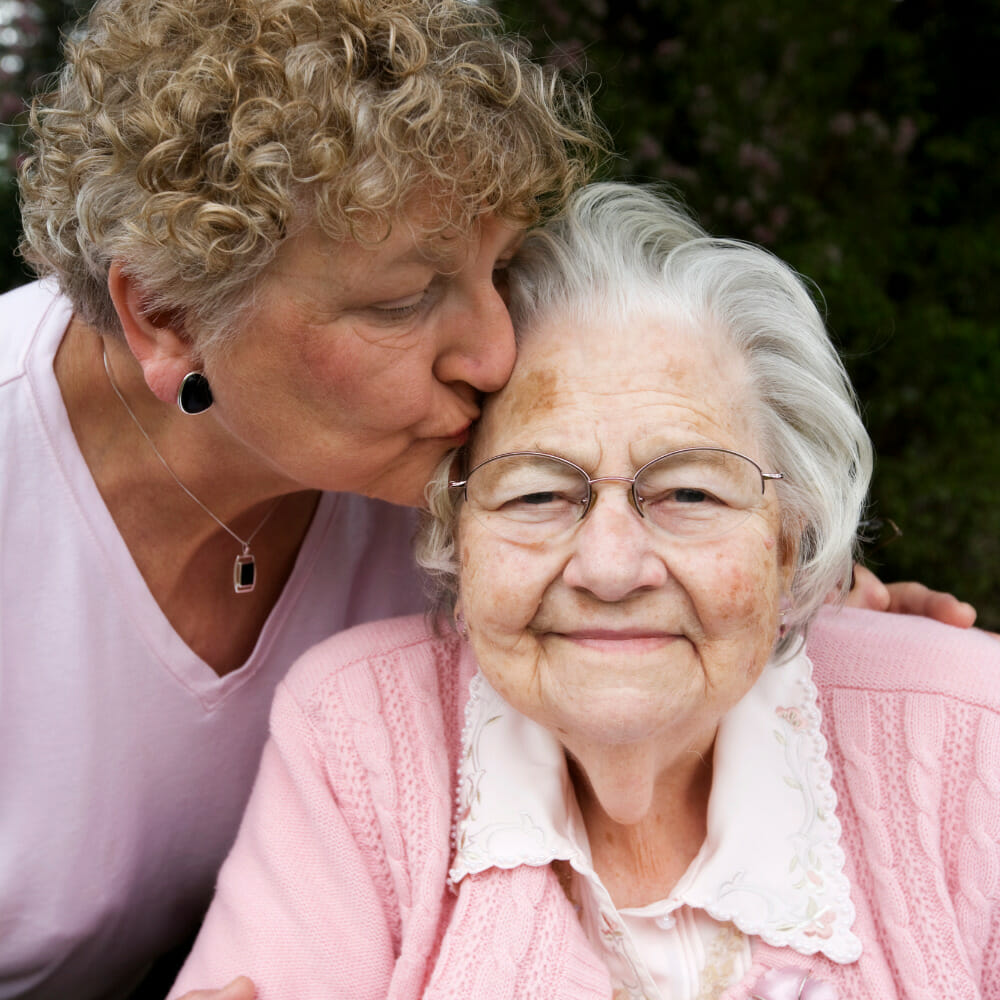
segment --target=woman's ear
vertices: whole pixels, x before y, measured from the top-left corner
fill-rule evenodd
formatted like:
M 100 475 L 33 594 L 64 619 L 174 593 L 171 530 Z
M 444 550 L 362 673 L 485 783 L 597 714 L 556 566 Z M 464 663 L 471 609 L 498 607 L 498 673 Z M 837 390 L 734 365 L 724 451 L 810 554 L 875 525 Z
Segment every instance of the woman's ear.
M 142 368 L 145 380 L 151 391 L 163 402 L 172 403 L 176 401 L 178 389 L 185 375 L 197 368 L 189 341 L 184 337 L 177 316 L 149 310 L 144 301 L 142 290 L 137 281 L 123 269 L 120 262 L 114 261 L 110 267 L 108 279 L 109 293 L 119 318 L 126 341 L 132 353 Z

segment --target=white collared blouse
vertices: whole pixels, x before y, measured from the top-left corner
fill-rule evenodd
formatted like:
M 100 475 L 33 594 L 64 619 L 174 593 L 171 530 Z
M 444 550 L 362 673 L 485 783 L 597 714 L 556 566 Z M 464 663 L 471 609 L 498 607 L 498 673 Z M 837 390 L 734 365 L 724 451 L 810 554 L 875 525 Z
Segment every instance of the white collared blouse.
M 618 996 L 632 1000 L 698 1000 L 716 996 L 745 976 L 749 968 L 752 937 L 805 954 L 820 952 L 839 964 L 857 961 L 862 945 L 851 929 L 855 915 L 839 842 L 840 830 L 810 661 L 803 650 L 788 661 L 769 664 L 751 691 L 722 719 L 716 740 L 706 842 L 669 896 L 645 907 L 617 910 L 592 865 L 588 839 L 560 744 L 553 735 L 506 704 L 479 673 L 472 680 L 464 730 L 452 882 L 493 867 L 506 869 L 563 862 L 564 884 L 590 940 L 607 961 Z

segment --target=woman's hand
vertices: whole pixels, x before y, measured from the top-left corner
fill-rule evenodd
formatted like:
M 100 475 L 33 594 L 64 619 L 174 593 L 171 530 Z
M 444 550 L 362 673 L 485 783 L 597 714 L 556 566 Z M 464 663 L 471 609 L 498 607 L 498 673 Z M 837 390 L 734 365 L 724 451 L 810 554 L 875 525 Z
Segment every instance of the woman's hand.
M 234 980 L 226 986 L 220 989 L 210 990 L 194 990 L 185 995 L 178 1000 L 255 1000 L 256 992 L 253 982 L 248 978 L 241 976 Z
M 976 609 L 950 594 L 932 590 L 922 584 L 915 582 L 884 584 L 871 571 L 856 563 L 854 574 L 854 584 L 846 599 L 846 605 L 862 608 L 928 617 L 949 625 L 965 628 L 973 626 L 976 618 Z

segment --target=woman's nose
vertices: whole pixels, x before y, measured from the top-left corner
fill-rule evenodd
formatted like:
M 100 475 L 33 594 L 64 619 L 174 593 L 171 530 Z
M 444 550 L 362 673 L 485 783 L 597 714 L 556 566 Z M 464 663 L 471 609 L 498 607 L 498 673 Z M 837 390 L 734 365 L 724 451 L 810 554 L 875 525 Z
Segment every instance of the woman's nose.
M 658 588 L 669 580 L 669 571 L 648 524 L 634 509 L 628 499 L 627 490 L 609 484 L 600 489 L 591 509 L 573 535 L 573 552 L 563 571 L 563 579 L 571 587 L 586 590 L 602 601 L 609 602 L 621 601 L 637 591 Z
M 496 392 L 508 382 L 515 361 L 516 347 L 513 326 L 505 303 L 499 291 L 490 281 L 461 298 L 442 320 L 439 352 L 435 362 L 435 377 L 443 384 L 465 383 L 484 393 Z

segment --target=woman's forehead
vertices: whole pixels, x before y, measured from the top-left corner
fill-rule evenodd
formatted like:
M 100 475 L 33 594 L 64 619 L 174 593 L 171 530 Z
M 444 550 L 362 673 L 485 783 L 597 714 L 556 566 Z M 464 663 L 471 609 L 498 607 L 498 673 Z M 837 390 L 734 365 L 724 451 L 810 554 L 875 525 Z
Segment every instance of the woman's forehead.
M 733 386 L 746 380 L 746 368 L 740 353 L 715 325 L 700 324 L 667 315 L 657 316 L 638 315 L 609 320 L 598 315 L 584 321 L 577 317 L 553 317 L 535 325 L 519 337 L 517 360 L 509 383 L 490 400 L 504 409 L 523 413 L 546 412 L 566 404 L 567 397 L 629 391 L 658 393 L 707 391 L 720 382 Z
M 568 437 L 593 440 L 621 433 L 625 427 L 639 437 L 660 432 L 716 440 L 719 436 L 746 437 L 746 372 L 741 356 L 717 331 L 705 331 L 665 319 L 636 319 L 621 323 L 550 321 L 531 331 L 521 344 L 514 372 L 508 385 L 486 403 L 482 429 L 485 447 L 516 440 L 525 448 L 534 437 Z

